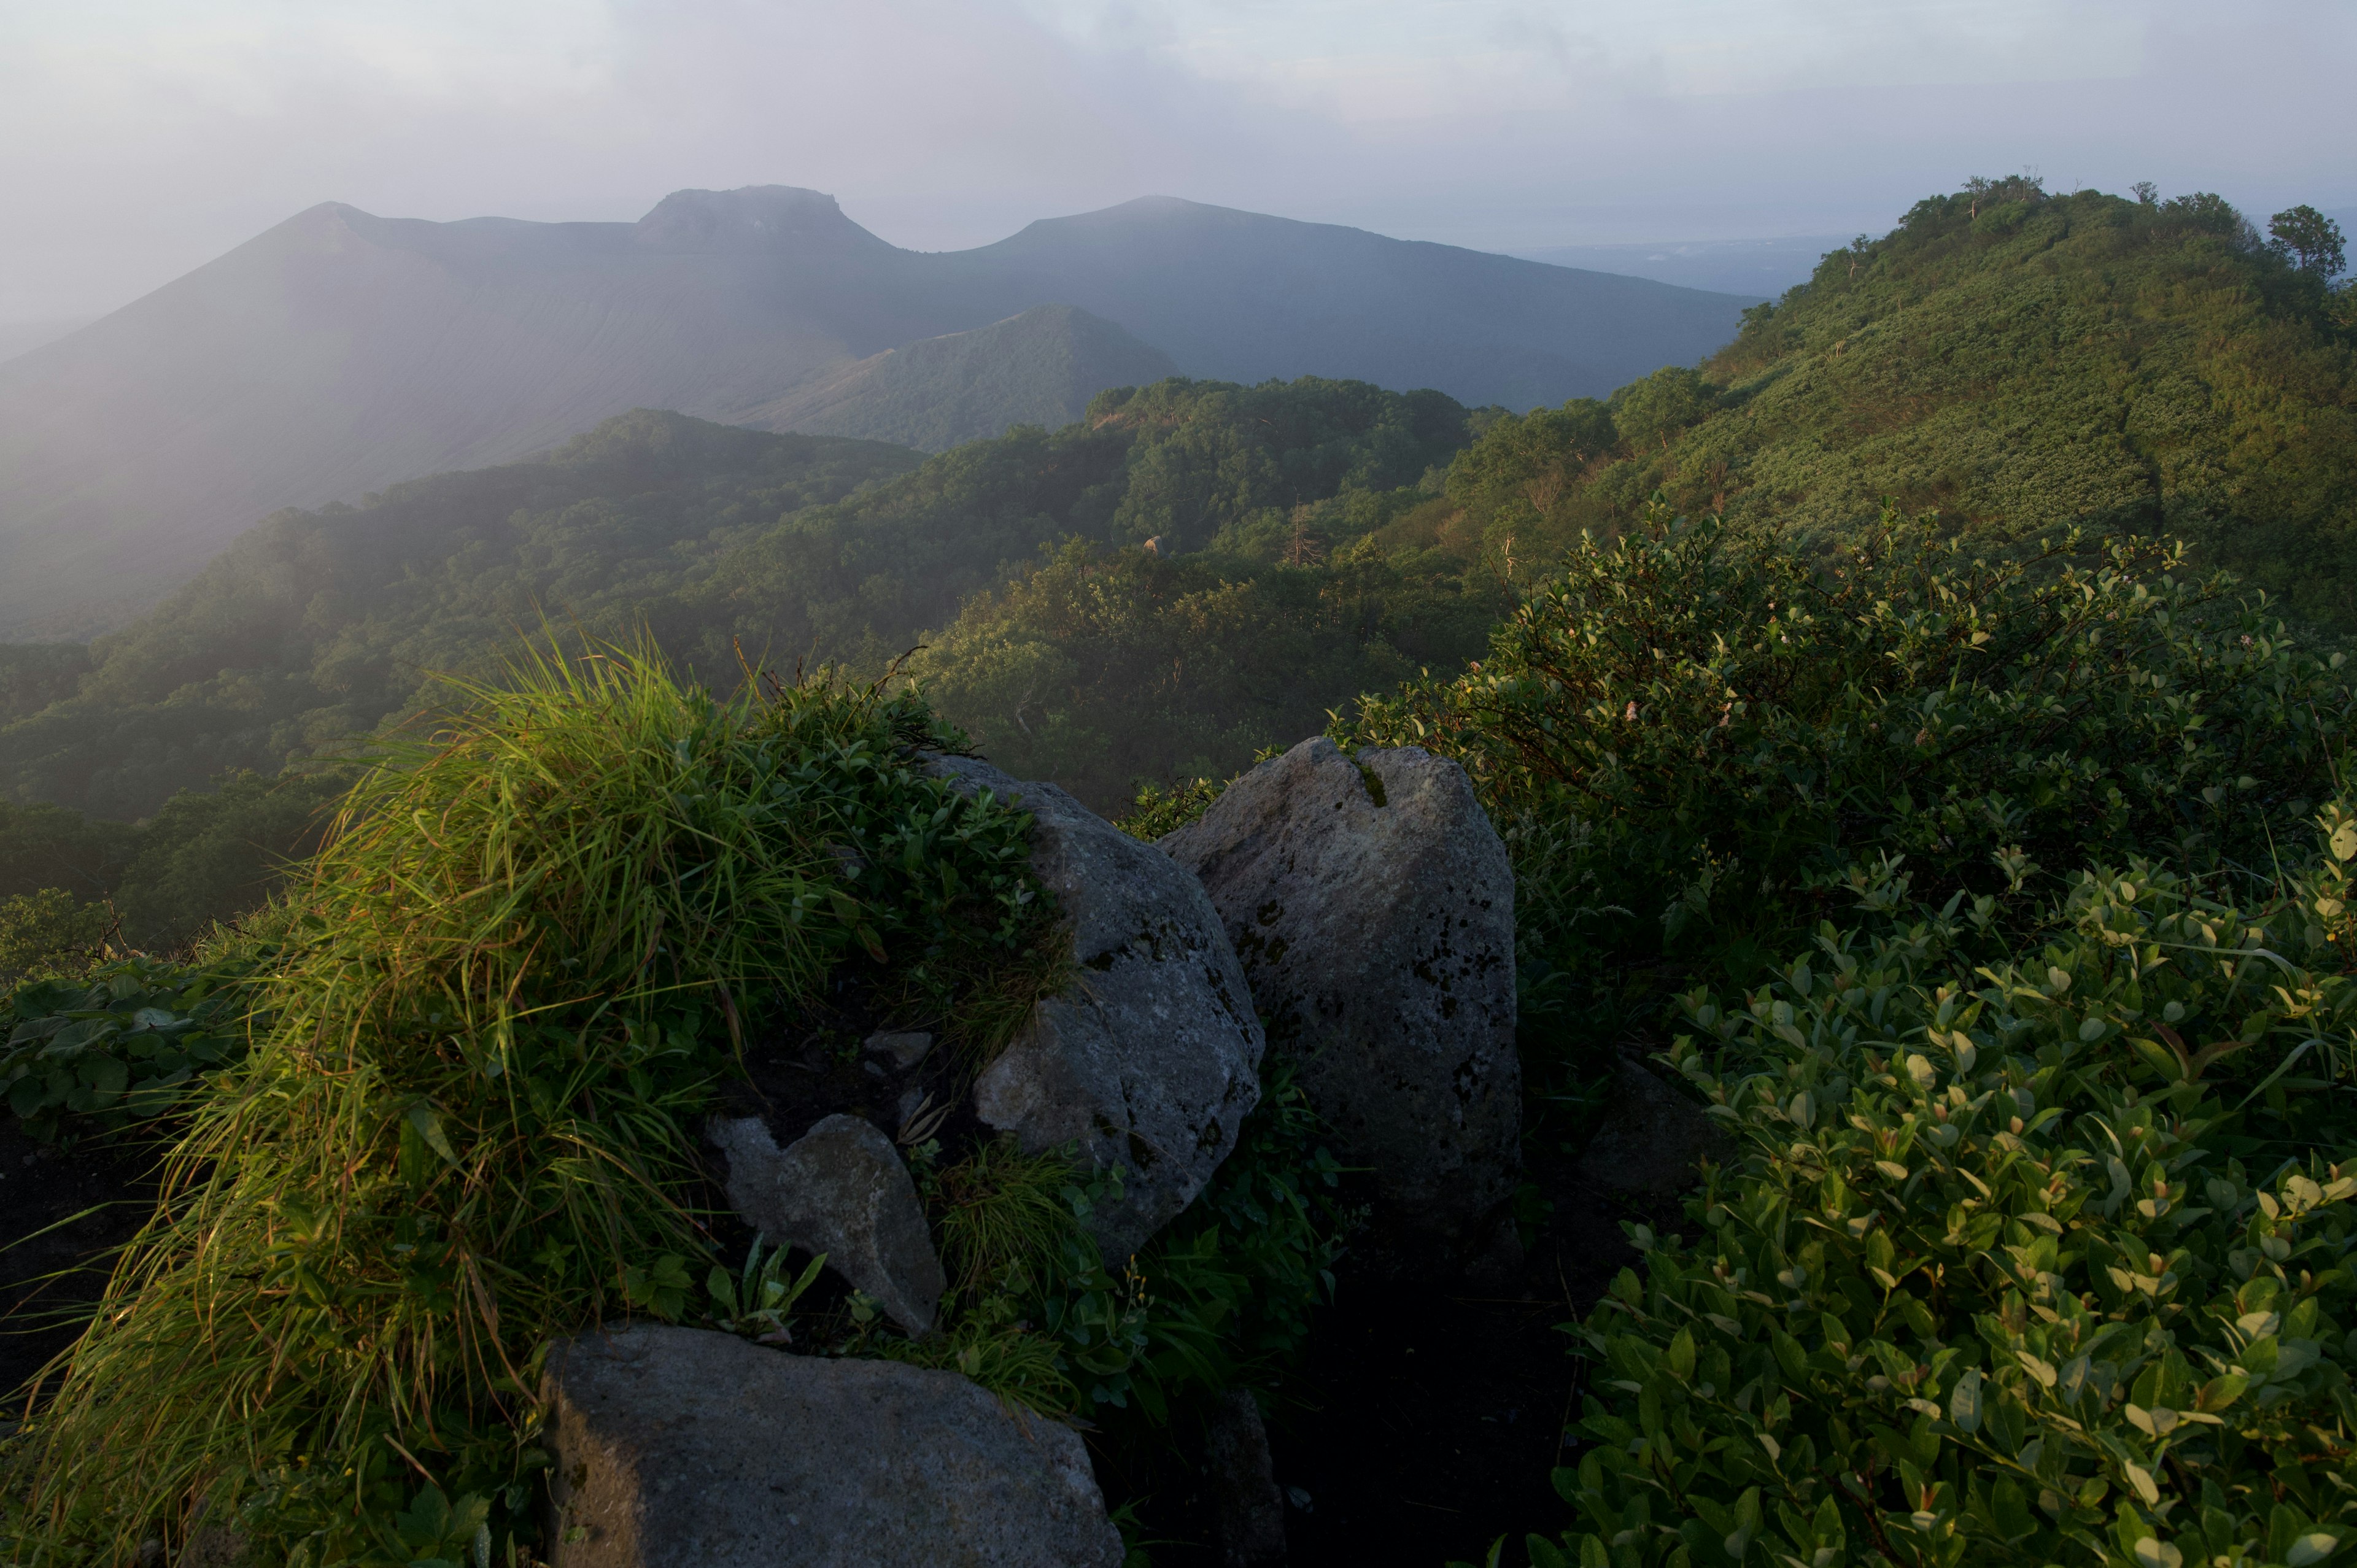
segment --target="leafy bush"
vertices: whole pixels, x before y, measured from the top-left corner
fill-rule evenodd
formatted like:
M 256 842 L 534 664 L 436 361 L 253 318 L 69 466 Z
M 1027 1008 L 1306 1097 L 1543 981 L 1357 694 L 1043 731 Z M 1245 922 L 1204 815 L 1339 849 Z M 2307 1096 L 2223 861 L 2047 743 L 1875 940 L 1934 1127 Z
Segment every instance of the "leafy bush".
M 154 1524 L 183 1530 L 195 1497 L 296 1561 L 378 1561 L 422 1465 L 460 1516 L 489 1500 L 493 1534 L 513 1531 L 532 1495 L 533 1356 L 553 1336 L 629 1312 L 684 1313 L 703 1241 L 685 1208 L 691 1125 L 748 1018 L 809 998 L 840 963 L 875 963 L 945 998 L 953 1017 L 1003 970 L 1036 983 L 1028 953 L 1053 919 L 1026 865 L 1027 819 L 1002 802 L 966 800 L 917 769 L 910 748 L 947 743 L 919 703 L 822 681 L 718 701 L 639 657 L 525 666 L 509 689 L 463 688 L 467 709 L 367 774 L 317 865 L 290 943 L 254 980 L 268 1022 L 243 1064 L 202 1096 L 166 1168 L 167 1201 L 122 1260 L 92 1326 L 56 1373 L 54 1400 L 16 1441 L 29 1503 L 16 1553 L 80 1550 L 122 1558 Z
M 1824 928 L 1813 949 L 1735 1007 L 1698 992 L 1683 1000 L 1692 1028 L 1670 1054 L 1737 1144 L 1687 1203 L 1691 1240 L 1631 1228 L 1646 1273 L 1625 1272 L 1575 1335 L 1591 1368 L 1578 1465 L 1555 1476 L 1580 1524 L 1557 1543 L 1531 1539 L 1533 1562 L 1616 1568 L 1757 1563 L 1832 1567 L 1878 1558 L 1910 1568 L 1975 1561 L 2169 1568 L 2187 1563 L 2309 1565 L 2357 1533 L 2357 1412 L 2350 1392 L 2353 1176 L 2337 1163 L 2356 1138 L 2357 989 L 2348 975 L 2357 822 L 2335 801 L 2320 819 L 2328 852 L 2260 906 L 2147 861 L 2081 874 L 2030 940 L 2013 946 L 1996 896 L 1951 903 L 1876 934 Z M 1901 907 L 1888 880 L 1865 891 L 1870 908 Z
M 1562 575 L 1535 592 L 1493 636 L 1490 657 L 1459 678 L 1366 701 L 1339 737 L 1351 744 L 1424 744 L 1459 758 L 1518 853 L 1526 940 L 1538 954 L 1566 965 L 1598 947 L 1641 955 L 1665 941 L 1725 955 L 1738 972 L 1809 930 L 1878 856 L 1901 856 L 1922 881 L 1986 892 L 2010 881 L 1996 854 L 2063 865 L 2141 852 L 2194 869 L 2269 866 L 2272 843 L 2330 794 L 2350 726 L 2352 694 L 2341 657 L 2308 654 L 2256 596 L 2237 607 L 2229 581 L 2181 582 L 2181 551 L 2133 540 L 2092 546 L 2076 536 L 2017 555 L 1986 559 L 1896 515 L 1822 558 L 1797 552 L 1771 532 L 1673 519 L 1657 502 L 1640 529 L 1611 543 L 1583 540 Z
M 0 1017 L 9 1026 L 0 1068 L 8 1109 L 38 1139 L 55 1139 L 66 1126 L 103 1133 L 157 1115 L 180 1102 L 201 1074 L 234 1064 L 247 1049 L 252 999 L 246 984 L 251 964 L 229 961 L 203 966 L 180 966 L 134 957 L 104 965 L 83 978 L 41 980 L 18 986 Z

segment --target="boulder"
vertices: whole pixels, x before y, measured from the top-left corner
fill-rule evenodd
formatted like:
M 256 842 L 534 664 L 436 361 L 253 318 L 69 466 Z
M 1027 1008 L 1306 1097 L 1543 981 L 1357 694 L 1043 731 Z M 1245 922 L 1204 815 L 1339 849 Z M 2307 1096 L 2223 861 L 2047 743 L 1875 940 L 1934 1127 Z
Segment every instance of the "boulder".
M 905 1072 L 918 1066 L 929 1053 L 933 1044 L 933 1036 L 930 1032 L 911 1031 L 880 1031 L 868 1036 L 864 1049 L 870 1055 L 888 1063 L 895 1069 Z
M 770 1238 L 826 1255 L 829 1267 L 877 1301 L 884 1312 L 914 1337 L 930 1332 L 946 1282 L 913 1181 L 890 1138 L 857 1116 L 828 1115 L 781 1152 L 765 1122 L 758 1118 L 715 1118 L 706 1134 L 728 1157 L 727 1196 L 735 1212 Z
M 1608 1192 L 1638 1197 L 1668 1198 L 1695 1185 L 1698 1162 L 1726 1157 L 1727 1136 L 1703 1108 L 1680 1093 L 1674 1086 L 1636 1061 L 1624 1058 L 1616 1065 L 1604 1121 L 1581 1156 L 1577 1168 L 1581 1178 Z
M 1071 930 L 1076 968 L 1065 992 L 1042 1000 L 1018 1035 L 975 1081 L 974 1104 L 984 1123 L 1017 1135 L 1030 1152 L 1074 1142 L 1098 1167 L 1119 1166 L 1124 1183 L 1119 1201 L 1097 1205 L 1089 1225 L 1109 1262 L 1125 1259 L 1189 1203 L 1232 1149 L 1241 1123 L 1258 1101 L 1263 1036 L 1243 976 L 1218 914 L 1195 880 L 1157 850 L 1124 834 L 1055 785 L 1018 781 L 977 758 L 941 757 L 930 760 L 934 772 L 968 795 L 985 789 L 1034 814 L 1031 869 L 1056 896 Z
M 1205 1457 L 1221 1559 L 1225 1568 L 1283 1568 L 1287 1560 L 1283 1497 L 1274 1479 L 1272 1455 L 1258 1402 L 1249 1391 L 1238 1389 L 1222 1392 L 1213 1402 L 1206 1434 Z
M 894 1362 L 795 1356 L 716 1333 L 656 1325 L 579 1336 L 552 1348 L 543 1390 L 551 1466 L 549 1556 L 555 1568 L 835 1568 L 880 1563 L 1117 1568 L 1124 1552 L 1076 1432 L 1006 1405 L 961 1375 Z
M 1354 759 L 1320 736 L 1259 766 L 1232 783 L 1199 821 L 1162 839 L 1160 848 L 1198 876 L 1222 916 L 1272 1044 L 1297 1063 L 1298 1082 L 1329 1123 L 1344 1163 L 1371 1168 L 1379 1197 L 1376 1221 L 1395 1256 L 1467 1246 L 1516 1184 L 1522 1082 L 1515 1044 L 1513 875 L 1506 851 L 1458 765 L 1416 748 L 1365 749 Z

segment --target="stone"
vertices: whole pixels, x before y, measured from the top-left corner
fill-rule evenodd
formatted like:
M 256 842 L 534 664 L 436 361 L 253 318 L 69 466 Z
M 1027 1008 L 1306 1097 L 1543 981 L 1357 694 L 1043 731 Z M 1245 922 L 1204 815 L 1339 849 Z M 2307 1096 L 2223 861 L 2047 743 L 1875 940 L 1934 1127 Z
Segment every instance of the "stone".
M 884 1563 L 1118 1568 L 1123 1553 L 1078 1433 L 1002 1402 L 959 1374 L 889 1361 L 797 1356 L 717 1333 L 663 1326 L 638 1326 L 580 1336 L 552 1348 L 543 1389 L 551 1469 L 549 1559 L 554 1568 L 841 1568 Z
M 1615 1068 L 1607 1113 L 1580 1159 L 1577 1169 L 1583 1180 L 1609 1193 L 1657 1198 L 1672 1197 L 1695 1183 L 1700 1161 L 1725 1158 L 1727 1139 L 1715 1121 L 1699 1106 L 1639 1062 L 1623 1058 Z
M 1205 1454 L 1218 1543 L 1224 1568 L 1282 1568 L 1287 1560 L 1283 1497 L 1274 1478 L 1271 1452 L 1259 1406 L 1249 1391 L 1229 1390 L 1215 1400 L 1208 1426 Z
M 974 1082 L 974 1104 L 984 1123 L 1016 1134 L 1028 1152 L 1075 1143 L 1096 1167 L 1119 1166 L 1124 1183 L 1119 1200 L 1097 1204 L 1088 1224 L 1109 1263 L 1125 1260 L 1189 1203 L 1232 1147 L 1242 1122 L 1257 1102 L 1264 1039 L 1248 989 L 1218 914 L 1195 879 L 1156 849 L 1124 834 L 1055 785 L 1018 781 L 978 758 L 943 756 L 930 760 L 933 772 L 969 796 L 985 788 L 1034 814 L 1030 867 L 1055 897 L 1071 930 L 1075 968 L 1065 992 L 1041 1000 L 1022 1029 Z
M 930 1332 L 946 1282 L 913 1181 L 891 1140 L 861 1118 L 838 1114 L 824 1118 L 781 1152 L 767 1124 L 759 1118 L 715 1118 L 706 1135 L 728 1156 L 727 1196 L 734 1211 L 770 1239 L 825 1255 L 830 1268 L 877 1302 L 885 1313 L 912 1336 Z
M 1505 848 L 1458 764 L 1414 747 L 1362 750 L 1354 759 L 1320 736 L 1262 764 L 1231 784 L 1199 821 L 1163 838 L 1159 847 L 1199 877 L 1222 918 L 1274 1048 L 1292 1058 L 1309 1101 L 1329 1125 L 1340 1159 L 1372 1171 L 1382 1251 L 1403 1262 L 1473 1244 L 1518 1177 L 1521 1078 L 1515 1041 L 1513 874 Z
M 869 1054 L 888 1062 L 896 1069 L 905 1071 L 918 1066 L 931 1049 L 933 1039 L 931 1033 L 920 1031 L 878 1031 L 866 1038 L 864 1048 Z

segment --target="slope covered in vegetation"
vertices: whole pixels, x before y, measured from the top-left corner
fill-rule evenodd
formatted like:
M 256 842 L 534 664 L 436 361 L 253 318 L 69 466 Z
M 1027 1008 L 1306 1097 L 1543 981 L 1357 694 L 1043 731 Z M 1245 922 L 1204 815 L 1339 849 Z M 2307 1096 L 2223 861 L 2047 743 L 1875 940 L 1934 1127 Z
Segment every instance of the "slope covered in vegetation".
M 1681 1071 L 1731 1139 L 1674 1236 L 1631 1225 L 1641 1260 L 1576 1329 L 1583 1391 L 1574 1460 L 1555 1477 L 1573 1528 L 1530 1532 L 1512 1560 L 1604 1568 L 1793 1561 L 1950 1563 L 1975 1551 L 2039 1563 L 2314 1563 L 2357 1530 L 2346 1407 L 2347 1158 L 2357 1152 L 2357 1022 L 2347 895 L 2357 835 L 2344 783 L 2357 700 L 2343 655 L 2319 656 L 2231 578 L 2194 579 L 2164 546 L 2067 538 L 2040 552 L 1979 558 L 1927 525 L 1889 518 L 1820 557 L 1795 554 L 1766 526 L 1677 521 L 1657 506 L 1610 543 L 1591 540 L 1498 631 L 1478 669 L 1361 704 L 1342 739 L 1432 746 L 1463 760 L 1515 855 L 1533 1142 L 1577 1141 L 1623 1046 L 1640 1042 Z
M 1102 398 L 1087 421 L 1056 433 L 1025 430 L 923 462 L 904 449 L 834 438 L 763 435 L 646 411 L 611 422 L 539 461 L 402 485 L 367 507 L 280 514 L 253 530 L 152 616 L 91 648 L 91 666 L 74 674 L 72 656 L 38 645 L 6 650 L 12 708 L 0 733 L 0 794 L 132 819 L 229 767 L 275 772 L 293 754 L 360 736 L 414 706 L 434 671 L 482 672 L 540 619 L 626 639 L 643 626 L 694 667 L 731 679 L 740 658 L 847 660 L 878 671 L 981 590 L 1071 535 L 1106 545 L 1162 536 L 1173 548 L 1200 548 L 1229 521 L 1329 497 L 1345 486 L 1389 489 L 1446 464 L 1466 437 L 1466 411 L 1437 394 L 1397 395 L 1359 383 L 1313 381 L 1251 389 L 1177 381 Z
M 2213 197 L 2132 200 L 2092 191 L 2050 196 L 2032 181 L 2009 179 L 1922 200 L 1891 233 L 1827 255 L 1809 283 L 1749 315 L 1740 336 L 1695 371 L 1666 370 L 1613 394 L 1505 421 L 1451 472 L 1449 495 L 1469 510 L 1492 556 L 1534 581 L 1583 529 L 1615 530 L 1660 491 L 1681 511 L 1774 521 L 1794 538 L 1825 537 L 1873 521 L 1888 499 L 1990 540 L 2025 540 L 2071 524 L 2182 536 L 2315 621 L 2357 627 L 2357 350 L 2322 272 L 2267 245 L 2233 208 Z

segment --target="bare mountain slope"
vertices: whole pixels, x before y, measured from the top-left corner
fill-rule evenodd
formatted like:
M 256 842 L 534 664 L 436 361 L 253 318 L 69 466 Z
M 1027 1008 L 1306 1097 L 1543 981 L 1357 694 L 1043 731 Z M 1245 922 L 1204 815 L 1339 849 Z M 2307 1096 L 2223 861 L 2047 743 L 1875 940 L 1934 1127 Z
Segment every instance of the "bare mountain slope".
M 1045 304 L 1075 305 L 1165 351 L 1186 374 L 1247 381 L 1318 372 L 1525 407 L 1609 388 L 1666 362 L 1690 362 L 1733 334 L 1742 299 L 1159 199 L 1033 225 L 1000 244 L 945 254 L 901 251 L 857 226 L 819 192 L 772 187 L 673 193 L 636 224 L 387 220 L 334 203 L 313 209 L 98 323 L 0 366 L 0 637 L 78 636 L 119 624 L 188 576 L 242 527 L 274 509 L 350 499 L 414 476 L 513 460 L 637 405 L 744 421 L 816 381 L 887 350 L 1005 321 Z M 866 403 L 905 430 L 1000 416 L 974 401 L 991 378 L 976 373 L 954 397 L 967 413 L 929 417 L 870 381 Z

